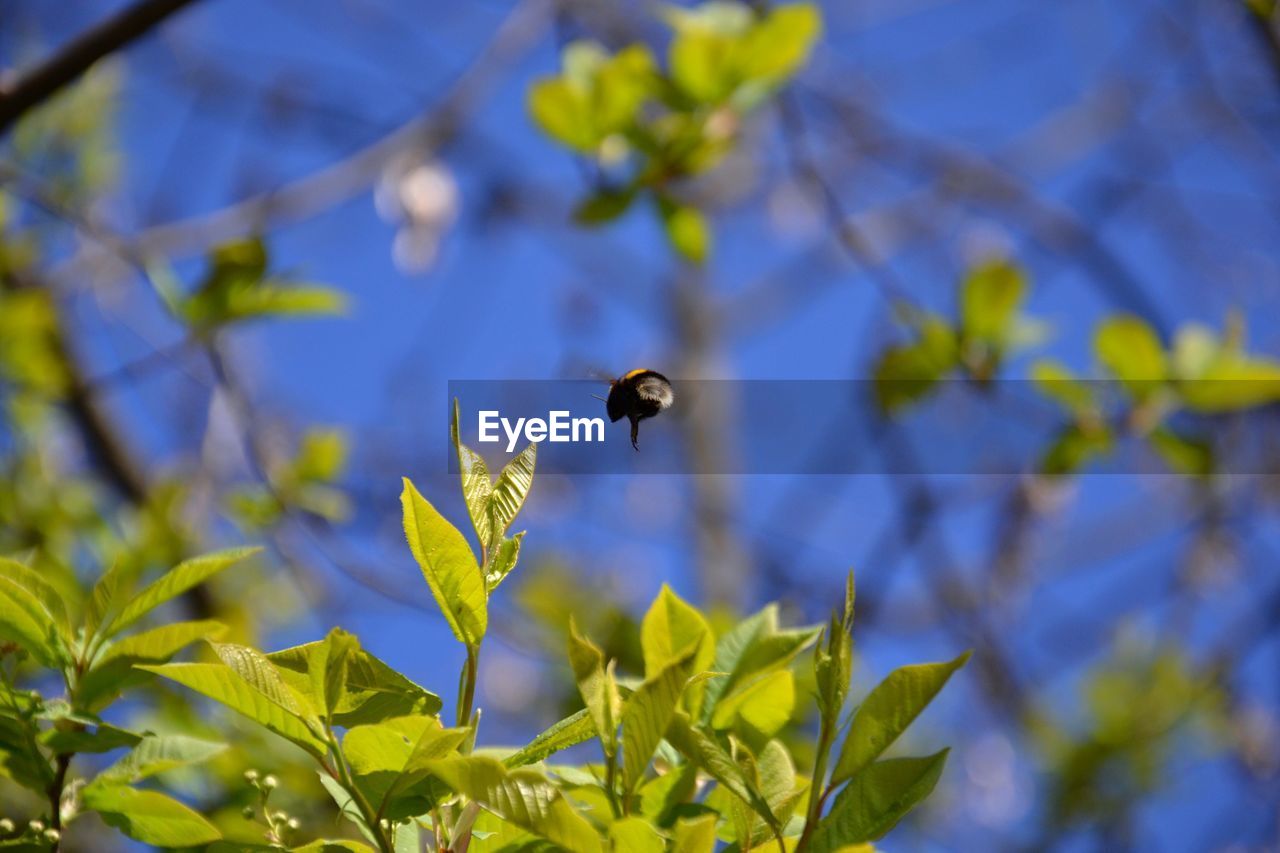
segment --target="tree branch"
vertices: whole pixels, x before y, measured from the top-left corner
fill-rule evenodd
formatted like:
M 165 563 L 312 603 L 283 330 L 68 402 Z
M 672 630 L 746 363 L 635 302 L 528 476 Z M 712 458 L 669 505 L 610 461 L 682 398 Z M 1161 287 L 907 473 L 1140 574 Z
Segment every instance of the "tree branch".
M 60 51 L 22 77 L 9 90 L 0 90 L 0 136 L 7 132 L 25 113 L 49 99 L 86 72 L 94 63 L 147 34 L 166 19 L 196 0 L 142 0 L 83 33 Z

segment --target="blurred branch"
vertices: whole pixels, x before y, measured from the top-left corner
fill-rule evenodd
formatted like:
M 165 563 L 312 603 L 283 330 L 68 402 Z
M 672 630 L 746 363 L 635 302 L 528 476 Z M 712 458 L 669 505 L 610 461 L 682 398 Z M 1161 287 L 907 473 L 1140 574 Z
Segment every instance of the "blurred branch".
M 491 89 L 499 72 L 533 46 L 551 20 L 555 4 L 549 0 L 526 0 L 511 12 L 473 62 L 428 111 L 345 158 L 273 190 L 263 192 L 207 214 L 147 229 L 133 239 L 132 252 L 144 256 L 181 256 L 197 252 L 234 236 L 308 218 L 354 197 L 371 186 L 386 165 L 402 154 L 417 152 L 424 156 L 452 140 L 462 128 L 462 120 Z M 98 246 L 84 249 L 54 271 L 57 281 L 76 280 L 107 260 Z
M 169 17 L 192 4 L 196 0 L 142 0 L 85 32 L 43 63 L 19 79 L 9 88 L 0 90 L 0 136 L 4 135 L 27 111 L 43 103 L 79 77 L 98 61 L 146 35 Z

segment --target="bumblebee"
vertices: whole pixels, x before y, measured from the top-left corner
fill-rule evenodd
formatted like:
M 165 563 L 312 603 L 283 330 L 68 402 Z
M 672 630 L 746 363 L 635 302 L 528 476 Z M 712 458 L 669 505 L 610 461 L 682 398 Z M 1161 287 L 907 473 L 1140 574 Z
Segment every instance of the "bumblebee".
M 673 405 L 675 397 L 671 382 L 661 374 L 649 369 L 637 369 L 629 372 L 619 378 L 610 381 L 610 391 L 605 401 L 607 413 L 612 423 L 624 417 L 629 419 L 631 426 L 631 443 L 638 452 L 638 429 L 640 420 L 653 417 Z

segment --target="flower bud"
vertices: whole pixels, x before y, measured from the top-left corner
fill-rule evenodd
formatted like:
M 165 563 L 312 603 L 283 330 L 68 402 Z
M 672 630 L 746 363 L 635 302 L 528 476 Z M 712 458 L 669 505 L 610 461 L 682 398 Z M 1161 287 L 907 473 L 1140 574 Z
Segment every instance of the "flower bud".
M 48 843 L 55 844 L 60 841 L 60 832 L 56 829 L 50 828 L 44 831 L 43 836 Z
M 253 783 L 259 779 L 259 774 L 257 770 L 253 769 L 249 769 L 244 772 L 244 777 L 246 782 Z
M 16 827 L 13 821 L 8 818 L 0 819 L 0 834 L 8 834 L 14 832 Z
M 289 818 L 286 825 L 289 829 L 293 831 L 297 831 L 300 827 L 300 821 L 296 818 Z
M 275 789 L 278 785 L 278 779 L 273 775 L 268 775 L 262 779 L 262 787 L 269 791 Z
M 245 806 L 241 813 L 244 819 L 248 820 L 252 820 L 255 815 L 255 809 L 251 806 Z
M 42 832 L 46 828 L 43 821 L 38 819 L 32 819 L 28 825 L 31 832 L 38 833 Z

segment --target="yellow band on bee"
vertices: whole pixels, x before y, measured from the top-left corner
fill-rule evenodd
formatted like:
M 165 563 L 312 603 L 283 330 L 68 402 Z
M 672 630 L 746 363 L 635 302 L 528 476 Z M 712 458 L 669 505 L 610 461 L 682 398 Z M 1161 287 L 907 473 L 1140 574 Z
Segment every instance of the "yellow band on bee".
M 624 380 L 632 378 L 640 374 L 651 372 L 651 370 L 647 368 L 643 368 L 630 371 L 622 377 Z

